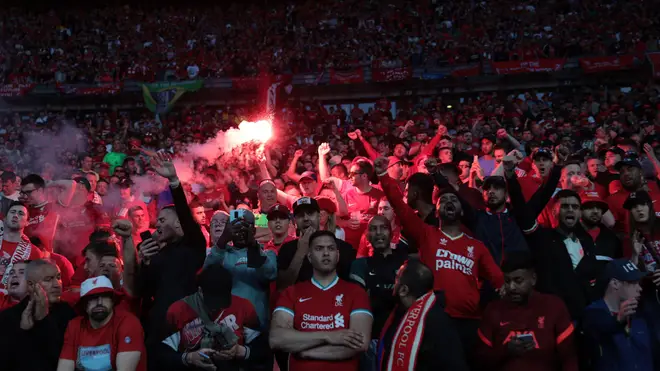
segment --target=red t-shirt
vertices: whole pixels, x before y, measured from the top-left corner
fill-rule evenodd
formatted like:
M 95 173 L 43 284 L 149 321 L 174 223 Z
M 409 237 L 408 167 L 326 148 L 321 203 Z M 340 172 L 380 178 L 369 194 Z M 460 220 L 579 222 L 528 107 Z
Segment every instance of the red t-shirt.
M 193 351 L 199 349 L 199 344 L 202 339 L 203 330 L 204 326 L 194 309 L 181 299 L 170 306 L 167 313 L 167 322 L 170 328 L 172 335 L 163 341 L 176 351 Z M 259 328 L 259 321 L 254 307 L 249 300 L 233 295 L 232 296 L 232 301 L 230 306 L 215 313 L 211 316 L 218 325 L 223 324 L 231 328 L 239 339 L 237 343 L 242 345 L 258 335 L 258 333 L 254 330 Z
M 29 243 L 24 253 L 16 252 L 18 244 L 17 242 L 2 241 L 0 251 L 0 292 L 6 293 L 6 289 L 4 283 L 4 277 L 5 273 L 8 273 L 8 268 L 12 261 L 14 253 L 23 255 L 21 258 L 16 260 L 15 262 L 41 259 L 43 256 L 42 252 L 35 246 Z
M 14 306 L 20 302 L 14 299 L 10 296 L 3 293 L 0 293 L 0 312 L 4 310 L 8 309 Z
M 355 188 L 349 189 L 343 196 L 347 205 L 350 218 L 356 218 L 360 220 L 360 225 L 358 229 L 345 228 L 346 242 L 352 245 L 354 249 L 358 249 L 361 237 L 364 232 L 367 228 L 370 219 L 377 214 L 379 201 L 384 195 L 383 191 L 374 187 L 372 187 L 370 191 L 366 193 L 362 193 Z
M 63 348 L 60 355 L 60 359 L 73 360 L 76 365 L 76 369 L 101 370 L 117 370 L 116 359 L 118 353 L 127 352 L 142 352 L 136 371 L 146 371 L 146 350 L 144 344 L 144 332 L 138 319 L 131 313 L 124 311 L 115 311 L 109 322 L 103 327 L 95 329 L 91 327 L 86 317 L 80 316 L 70 321 L 65 332 Z
M 313 279 L 308 281 L 298 283 L 284 290 L 278 300 L 275 312 L 281 311 L 290 314 L 293 318 L 293 328 L 300 332 L 335 331 L 349 329 L 352 315 L 362 313 L 371 314 L 368 294 L 358 285 L 337 278 L 325 288 Z M 292 353 L 289 357 L 289 371 L 358 371 L 358 357 L 346 360 L 332 362 L 315 360 L 301 359 Z
M 564 370 L 578 370 L 577 357 L 574 346 L 574 327 L 567 309 L 562 300 L 555 296 L 532 292 L 526 305 L 517 305 L 507 300 L 494 301 L 486 308 L 478 335 L 480 340 L 477 345 L 477 353 L 485 364 L 499 364 L 499 370 L 515 371 L 520 370 L 532 370 L 545 371 L 556 370 L 558 364 L 562 364 Z M 511 339 L 522 335 L 530 336 L 534 344 L 534 348 L 518 357 L 510 357 L 507 346 Z
M 208 202 L 213 202 L 219 200 L 220 198 L 224 198 L 225 202 L 229 204 L 231 197 L 229 190 L 225 187 L 215 189 L 211 192 L 202 192 L 197 195 L 198 198 L 201 203 L 204 204 Z M 209 223 L 211 219 L 215 210 L 211 208 L 205 208 L 206 217 Z
M 52 203 L 46 203 L 38 208 L 30 207 L 28 210 L 29 216 L 28 225 L 25 229 L 25 234 L 29 237 L 37 237 L 42 241 L 44 250 L 48 251 L 52 251 L 53 247 L 52 245 L 59 218 L 58 214 L 53 209 Z

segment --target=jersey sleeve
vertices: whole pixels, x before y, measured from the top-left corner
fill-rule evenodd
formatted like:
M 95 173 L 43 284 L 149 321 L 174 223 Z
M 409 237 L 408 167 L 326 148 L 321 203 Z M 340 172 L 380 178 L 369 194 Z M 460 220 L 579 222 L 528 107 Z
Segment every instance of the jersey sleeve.
M 124 317 L 117 330 L 117 353 L 128 352 L 136 352 L 134 351 L 144 352 L 144 331 L 138 319 L 133 315 L 125 311 Z
M 61 349 L 60 355 L 60 359 L 64 359 L 69 360 L 76 361 L 77 357 L 77 337 L 76 335 L 79 331 L 79 321 L 73 320 L 69 322 L 69 323 L 65 332 L 62 350 Z
M 277 301 L 276 307 L 273 312 L 274 313 L 280 311 L 290 314 L 291 316 L 295 316 L 295 303 L 294 286 L 290 286 L 282 292 Z
M 369 297 L 366 291 L 362 290 L 357 284 L 351 284 L 355 287 L 352 291 L 353 298 L 352 304 L 351 311 L 350 315 L 359 314 L 367 314 L 373 317 L 371 310 Z

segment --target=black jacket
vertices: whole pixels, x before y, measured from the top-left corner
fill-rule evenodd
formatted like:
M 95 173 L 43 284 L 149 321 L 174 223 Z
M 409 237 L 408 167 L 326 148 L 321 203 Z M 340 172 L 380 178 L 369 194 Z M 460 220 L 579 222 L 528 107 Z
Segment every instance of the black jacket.
M 535 262 L 535 267 L 537 275 L 537 290 L 544 293 L 556 295 L 563 299 L 573 319 L 579 319 L 587 305 L 598 297 L 593 286 L 601 273 L 601 265 L 596 258 L 596 252 L 593 240 L 578 224 L 575 231 L 575 235 L 583 249 L 584 256 L 574 270 L 571 258 L 564 242 L 567 237 L 558 230 L 539 227 L 530 231 L 525 235 Z M 543 203 L 533 210 L 527 202 L 526 204 L 519 184 L 515 175 L 507 180 L 509 196 L 518 218 L 535 220 L 538 213 L 545 205 Z M 549 182 L 536 192 L 546 194 L 557 185 Z
M 469 369 L 466 362 L 460 338 L 451 320 L 444 310 L 444 296 L 442 292 L 436 292 L 437 301 L 429 311 L 424 326 L 424 332 L 416 363 L 415 371 L 440 371 L 444 370 L 453 371 L 465 371 Z M 381 371 L 387 371 L 387 362 L 395 333 L 405 313 L 404 308 L 397 308 L 392 322 L 386 330 L 382 340 L 384 344 Z
M 142 265 L 140 271 L 141 295 L 147 305 L 147 320 L 145 327 L 148 339 L 153 335 L 157 339 L 163 339 L 163 332 L 166 327 L 166 314 L 170 305 L 180 299 L 197 291 L 196 274 L 202 269 L 206 254 L 206 240 L 198 223 L 196 223 L 188 206 L 186 198 L 181 186 L 174 188 L 170 187 L 176 211 L 184 234 L 182 238 L 166 246 L 156 255 L 151 260 L 150 265 Z
M 28 297 L 15 306 L 0 312 L 0 368 L 4 371 L 47 371 L 56 370 L 63 343 L 65 331 L 70 320 L 76 317 L 76 313 L 67 303 L 57 303 L 52 305 L 47 316 L 41 321 L 36 322 L 34 328 L 28 331 L 24 331 L 20 327 L 21 316 L 29 301 Z

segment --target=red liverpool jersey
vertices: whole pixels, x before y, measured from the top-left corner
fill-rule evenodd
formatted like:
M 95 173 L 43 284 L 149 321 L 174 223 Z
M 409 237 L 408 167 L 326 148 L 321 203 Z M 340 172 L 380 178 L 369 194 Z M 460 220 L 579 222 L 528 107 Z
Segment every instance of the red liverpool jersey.
M 453 238 L 447 235 L 439 229 L 422 222 L 413 209 L 408 206 L 403 200 L 400 192 L 391 178 L 385 176 L 380 179 L 384 190 L 402 224 L 403 228 L 413 240 L 417 241 L 419 248 L 420 261 L 434 272 L 434 290 L 441 290 L 445 291 L 446 306 L 445 310 L 449 316 L 457 318 L 479 318 L 480 281 L 487 280 L 497 289 L 504 283 L 502 272 L 483 243 L 462 233 L 458 236 Z
M 199 344 L 202 339 L 203 330 L 204 326 L 194 309 L 181 299 L 170 306 L 167 313 L 167 320 L 171 335 L 163 342 L 176 351 L 180 352 L 185 351 L 193 351 L 199 349 Z M 231 328 L 239 338 L 238 343 L 242 345 L 260 334 L 254 329 L 259 329 L 259 321 L 255 310 L 251 302 L 238 296 L 232 295 L 231 305 L 227 308 L 221 310 L 211 316 L 216 324 L 223 324 Z
M 351 316 L 360 313 L 365 313 L 371 315 L 368 295 L 360 286 L 340 279 L 336 277 L 332 283 L 324 287 L 313 279 L 309 281 L 301 282 L 287 288 L 279 297 L 275 311 L 283 311 L 294 317 L 293 329 L 303 332 L 326 331 L 336 331 L 350 328 Z M 289 371 L 358 371 L 358 358 L 335 362 L 301 359 L 291 354 L 289 360 Z
M 526 305 L 518 305 L 506 300 L 499 300 L 492 303 L 486 308 L 478 334 L 480 341 L 478 345 L 480 359 L 493 370 L 508 371 L 518 371 L 529 370 L 548 371 L 560 369 L 564 371 L 578 371 L 578 364 L 573 339 L 574 328 L 569 314 L 562 300 L 555 296 L 532 292 Z M 522 336 L 530 338 L 534 345 L 533 349 L 517 357 L 511 357 L 507 349 L 507 344 L 512 338 Z

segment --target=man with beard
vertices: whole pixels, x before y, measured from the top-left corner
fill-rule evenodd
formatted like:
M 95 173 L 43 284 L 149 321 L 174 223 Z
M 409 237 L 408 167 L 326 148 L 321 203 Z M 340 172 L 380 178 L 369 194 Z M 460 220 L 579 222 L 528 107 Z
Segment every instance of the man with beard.
M 637 159 L 628 157 L 617 163 L 615 168 L 619 170 L 622 189 L 608 197 L 607 201 L 609 208 L 612 212 L 616 221 L 614 229 L 617 233 L 628 233 L 628 213 L 623 204 L 632 192 L 645 191 L 648 193 L 652 200 L 660 200 L 660 191 L 654 181 L 647 183 L 643 176 L 642 167 L 640 163 Z M 657 202 L 653 204 L 653 209 L 656 214 L 660 213 L 660 203 Z
M 404 198 L 408 206 L 414 210 L 419 218 L 425 223 L 431 226 L 437 227 L 439 226 L 439 222 L 433 202 L 433 193 L 434 189 L 433 178 L 427 174 L 421 173 L 415 173 L 408 178 L 404 192 Z M 376 174 L 380 176 L 382 174 Z
M 72 308 L 67 304 L 60 301 L 62 290 L 59 268 L 54 262 L 47 260 L 35 260 L 27 264 L 26 271 L 26 276 L 28 296 L 15 306 L 0 313 L 0 348 L 3 352 L 2 365 L 2 370 L 16 370 L 39 371 L 56 369 L 57 362 L 62 346 L 62 342 L 67 325 L 76 315 Z
M 141 234 L 145 232 L 153 233 L 156 230 L 149 227 L 150 223 L 149 215 L 146 209 L 141 206 L 137 205 L 132 207 L 128 212 L 128 217 L 132 224 L 133 242 L 135 246 L 139 245 L 142 241 Z
M 43 178 L 36 174 L 31 174 L 22 179 L 19 199 L 27 205 L 29 214 L 28 225 L 25 230 L 27 237 L 38 237 L 44 245 L 44 250 L 48 251 L 52 251 L 53 247 L 53 241 L 59 219 L 58 215 L 53 209 L 52 203 L 48 202 L 46 191 L 46 184 Z
M 232 274 L 220 264 L 213 264 L 204 268 L 198 277 L 198 291 L 172 304 L 168 311 L 168 336 L 149 351 L 157 352 L 158 363 L 155 367 L 159 370 L 225 370 L 230 371 L 239 370 L 253 370 L 260 365 L 264 364 L 270 353 L 267 348 L 267 337 L 258 331 L 259 321 L 253 305 L 248 300 L 231 294 Z
M 535 260 L 538 279 L 537 287 L 540 292 L 557 295 L 563 300 L 573 319 L 578 320 L 581 316 L 585 307 L 591 300 L 596 298 L 596 291 L 591 284 L 597 280 L 599 272 L 593 240 L 580 226 L 581 208 L 581 198 L 577 192 L 570 190 L 561 190 L 555 196 L 555 201 L 558 206 L 558 227 L 554 229 L 540 227 L 526 235 L 527 240 Z M 519 218 L 523 219 L 529 209 L 523 198 L 515 175 L 508 178 L 508 184 L 512 205 L 518 212 Z
M 443 309 L 443 298 L 441 293 L 434 293 L 434 275 L 426 265 L 416 260 L 411 260 L 399 269 L 393 290 L 397 303 L 385 323 L 379 339 L 378 371 L 423 371 L 438 370 L 465 371 L 469 369 L 464 357 L 464 349 L 451 321 Z
M 24 233 L 26 227 L 28 222 L 28 210 L 26 206 L 19 202 L 15 201 L 9 209 L 4 221 L 0 221 L 0 292 L 7 294 L 6 286 L 9 278 L 8 274 L 14 264 L 23 261 L 41 259 L 43 254 L 37 247 L 32 244 Z
M 554 192 L 561 190 L 571 190 L 579 192 L 589 183 L 588 179 L 582 174 L 582 162 L 572 161 L 571 162 L 565 163 L 561 169 L 561 175 L 559 181 L 559 188 Z M 541 226 L 549 228 L 555 228 L 558 224 L 556 209 L 556 199 L 552 198 L 543 209 L 539 215 L 537 220 Z
M 418 241 L 420 261 L 430 268 L 435 278 L 434 290 L 441 290 L 445 291 L 446 305 L 445 311 L 452 319 L 466 350 L 471 350 L 476 340 L 476 332 L 480 315 L 479 303 L 480 295 L 478 282 L 488 281 L 493 287 L 498 288 L 503 284 L 502 273 L 483 243 L 464 234 L 461 229 L 462 206 L 457 194 L 450 190 L 442 189 L 438 205 L 438 212 L 440 219 L 440 229 L 422 223 L 415 215 L 413 210 L 406 204 L 388 176 L 382 175 L 380 180 L 387 197 L 402 223 L 403 228 L 414 240 Z M 377 169 L 382 169 L 383 160 L 378 160 L 376 164 Z
M 313 270 L 311 279 L 296 284 L 285 289 L 280 296 L 271 321 L 270 344 L 272 349 L 290 353 L 288 370 L 295 371 L 307 370 L 358 371 L 358 355 L 368 350 L 373 317 L 370 311 L 368 294 L 357 285 L 341 279 L 337 273 L 340 253 L 334 233 L 327 231 L 317 231 L 310 234 L 306 231 L 302 239 L 307 245 L 307 258 Z
M 248 210 L 239 209 L 231 211 L 229 223 L 207 257 L 204 264 L 205 268 L 214 264 L 220 264 L 234 275 L 232 293 L 250 301 L 256 310 L 261 324 L 265 325 L 268 321 L 269 305 L 269 284 L 277 278 L 277 256 L 273 250 L 264 251 L 261 245 L 254 239 L 255 229 L 255 221 L 254 214 Z
M 87 279 L 81 284 L 81 298 L 78 306 L 84 314 L 70 321 L 65 332 L 64 342 L 56 371 L 73 371 L 78 369 L 91 370 L 113 370 L 146 371 L 146 351 L 144 345 L 144 332 L 138 318 L 128 312 L 115 310 L 115 304 L 118 298 L 111 281 L 105 275 Z
M 8 274 L 9 275 L 7 287 L 7 294 L 0 293 L 0 311 L 10 308 L 22 301 L 27 295 L 27 282 L 25 274 L 26 267 L 29 261 L 22 261 L 13 265 Z
M 623 255 L 623 248 L 620 240 L 613 231 L 602 223 L 602 215 L 608 211 L 608 204 L 602 200 L 597 192 L 593 191 L 586 191 L 581 194 L 582 205 L 581 212 L 581 225 L 585 232 L 590 236 L 594 243 L 594 253 L 602 271 L 607 263 L 612 260 L 621 258 Z
M 210 243 L 210 235 L 208 229 L 209 225 L 206 213 L 203 205 L 194 199 L 189 205 L 194 219 L 196 223 L 200 224 L 200 229 L 204 235 L 207 242 L 208 247 Z
M 372 326 L 371 339 L 369 350 L 362 359 L 363 364 L 362 371 L 373 370 L 376 365 L 377 341 L 386 320 L 396 303 L 393 291 L 397 271 L 405 262 L 408 258 L 408 252 L 403 243 L 396 248 L 392 249 L 392 223 L 384 216 L 378 215 L 373 217 L 369 223 L 366 233 L 367 239 L 373 248 L 373 255 L 355 260 L 351 267 L 351 279 L 364 287 L 369 295 L 374 321 Z
M 315 199 L 306 197 L 302 197 L 295 202 L 293 206 L 293 211 L 298 239 L 293 240 L 284 244 L 280 249 L 277 260 L 278 266 L 277 286 L 280 291 L 298 282 L 306 281 L 312 278 L 313 269 L 310 262 L 306 257 L 309 250 L 308 238 L 315 232 L 319 230 L 320 220 L 320 207 Z M 340 278 L 348 280 L 350 276 L 350 267 L 356 256 L 356 250 L 349 244 L 341 240 L 336 241 L 339 251 L 339 261 L 337 267 L 337 273 Z
M 578 365 L 574 342 L 574 326 L 564 303 L 556 296 L 543 294 L 533 290 L 537 280 L 531 255 L 527 252 L 514 252 L 506 257 L 502 267 L 504 274 L 503 299 L 492 303 L 486 308 L 478 333 L 479 340 L 478 349 L 479 360 L 485 369 L 499 371 L 521 371 L 528 370 L 551 371 L 557 370 L 568 371 L 578 371 Z

